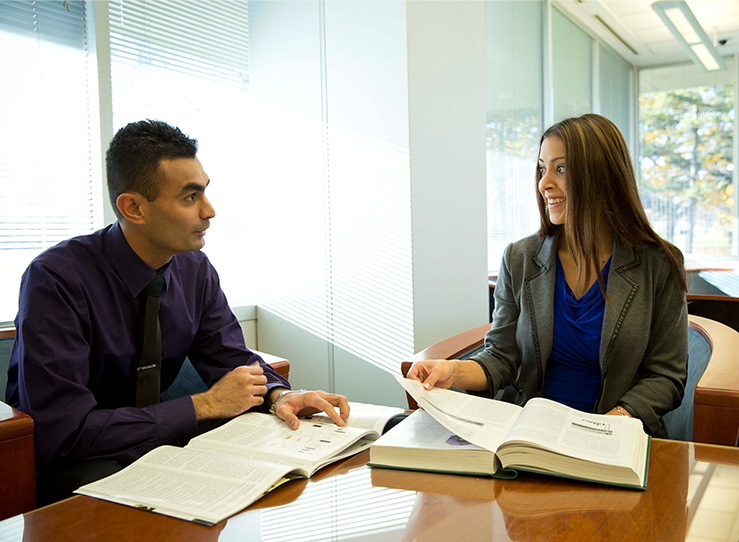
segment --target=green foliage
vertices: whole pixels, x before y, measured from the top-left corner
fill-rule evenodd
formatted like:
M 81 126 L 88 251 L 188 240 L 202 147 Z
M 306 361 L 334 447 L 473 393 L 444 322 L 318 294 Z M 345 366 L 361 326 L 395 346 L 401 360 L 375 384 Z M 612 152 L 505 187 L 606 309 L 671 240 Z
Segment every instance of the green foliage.
M 643 94 L 640 98 L 641 163 L 642 187 L 687 201 L 694 200 L 703 205 L 730 204 L 732 177 L 732 148 L 734 112 L 733 108 L 734 90 L 732 86 L 716 86 Z
M 661 92 L 644 93 L 640 98 L 641 190 L 643 195 L 655 194 L 671 201 L 679 207 L 691 207 L 690 216 L 693 217 L 695 208 L 700 207 L 714 215 L 721 226 L 730 226 L 733 205 L 732 160 L 734 109 L 734 87 L 720 85 Z M 694 225 L 691 217 L 691 232 Z M 689 252 L 693 247 L 686 247 Z

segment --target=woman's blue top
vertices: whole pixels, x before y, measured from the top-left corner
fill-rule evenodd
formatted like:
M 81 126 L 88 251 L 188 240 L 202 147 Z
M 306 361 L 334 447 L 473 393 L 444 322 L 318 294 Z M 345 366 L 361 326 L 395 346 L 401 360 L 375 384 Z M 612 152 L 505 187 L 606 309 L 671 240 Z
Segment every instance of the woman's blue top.
M 576 299 L 566 281 L 559 257 L 557 257 L 553 328 L 553 346 L 546 368 L 543 390 L 543 396 L 582 411 L 593 412 L 601 390 L 602 381 L 599 357 L 605 302 L 597 281 L 591 287 L 580 299 Z M 610 258 L 601 272 L 605 287 L 611 262 Z

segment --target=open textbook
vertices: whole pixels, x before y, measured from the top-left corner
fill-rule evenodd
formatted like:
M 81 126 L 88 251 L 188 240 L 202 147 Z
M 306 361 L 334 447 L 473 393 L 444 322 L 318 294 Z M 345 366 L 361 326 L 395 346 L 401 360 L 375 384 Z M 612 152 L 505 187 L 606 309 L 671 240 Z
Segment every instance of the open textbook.
M 511 478 L 519 471 L 527 471 L 646 490 L 649 458 L 650 437 L 645 433 L 639 420 L 623 416 L 609 416 L 585 413 L 543 398 L 531 399 L 525 407 L 437 388 L 426 391 L 420 382 L 396 377 L 424 410 L 415 412 L 374 443 L 370 450 L 370 465 L 384 467 L 497 476 Z
M 77 493 L 205 524 L 214 524 L 241 510 L 290 477 L 309 477 L 321 467 L 364 450 L 379 436 L 388 420 L 403 410 L 351 402 L 350 416 L 345 427 L 339 427 L 324 414 L 303 418 L 298 429 L 293 431 L 277 416 L 260 413 L 246 413 L 213 430 L 192 439 L 186 447 L 160 446 L 119 472 L 78 489 Z

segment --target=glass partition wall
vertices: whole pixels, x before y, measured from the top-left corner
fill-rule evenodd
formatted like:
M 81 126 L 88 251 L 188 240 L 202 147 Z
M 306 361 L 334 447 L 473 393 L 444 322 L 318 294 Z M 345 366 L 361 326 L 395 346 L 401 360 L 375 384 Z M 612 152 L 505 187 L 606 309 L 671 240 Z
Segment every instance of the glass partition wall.
M 488 211 L 488 264 L 491 276 L 497 274 L 503 252 L 508 243 L 536 232 L 540 226 L 535 196 L 535 171 L 539 140 L 543 131 L 550 125 L 566 118 L 593 112 L 607 116 L 620 128 L 628 144 L 632 147 L 632 120 L 634 116 L 633 68 L 607 46 L 549 2 L 486 1 L 486 36 L 487 96 L 486 100 Z

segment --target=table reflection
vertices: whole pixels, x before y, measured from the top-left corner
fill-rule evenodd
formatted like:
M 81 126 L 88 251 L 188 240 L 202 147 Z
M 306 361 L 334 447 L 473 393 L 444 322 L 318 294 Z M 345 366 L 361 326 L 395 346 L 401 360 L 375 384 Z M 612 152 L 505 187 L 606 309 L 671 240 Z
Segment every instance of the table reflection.
M 700 461 L 695 461 L 692 467 L 689 482 L 689 507 L 691 514 L 691 520 L 687 540 L 696 542 L 708 540 L 715 541 L 739 541 L 739 467 L 716 464 Z
M 321 470 L 310 480 L 294 480 L 276 489 L 236 516 L 211 528 L 87 497 L 79 497 L 0 522 L 0 542 L 51 540 L 157 540 L 220 541 L 243 540 L 268 541 L 308 541 L 339 540 L 397 542 L 478 539 L 520 541 L 545 540 L 650 540 L 668 541 L 739 540 L 739 449 L 699 445 L 654 439 L 647 491 L 638 491 L 525 474 L 514 480 L 496 480 L 463 476 L 369 468 L 367 452 Z
M 704 540 L 708 532 L 711 540 L 738 540 L 739 536 L 739 467 L 695 461 L 692 445 L 656 440 L 652 442 L 659 460 L 651 462 L 647 491 L 613 488 L 592 484 L 562 481 L 552 478 L 524 475 L 513 481 L 472 478 L 463 481 L 462 477 L 424 473 L 400 477 L 396 471 L 374 470 L 371 483 L 377 485 L 417 491 L 416 501 L 402 540 L 436 540 L 462 533 L 468 536 L 488 531 L 494 540 L 530 541 L 541 540 Z M 722 509 L 714 510 L 717 500 Z M 721 519 L 720 528 L 714 528 Z
M 218 541 L 257 540 L 261 542 L 288 542 L 359 539 L 364 540 L 381 540 L 385 542 L 399 541 L 413 506 L 415 496 L 413 492 L 372 486 L 370 480 L 371 472 L 369 467 L 363 466 L 338 475 L 316 481 L 307 482 L 299 498 L 293 502 L 274 508 L 265 508 L 247 511 L 228 520 Z

